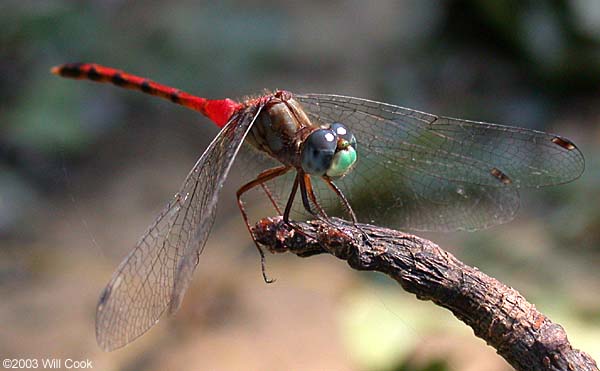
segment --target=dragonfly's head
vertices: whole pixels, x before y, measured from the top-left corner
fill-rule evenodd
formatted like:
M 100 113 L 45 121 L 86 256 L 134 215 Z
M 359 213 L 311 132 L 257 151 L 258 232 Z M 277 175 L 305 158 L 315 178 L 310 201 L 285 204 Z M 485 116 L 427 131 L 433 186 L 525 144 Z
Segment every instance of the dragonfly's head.
M 306 173 L 316 175 L 325 175 L 331 178 L 339 178 L 347 174 L 352 168 L 356 162 L 357 158 L 356 149 L 356 139 L 346 126 L 341 123 L 332 123 L 329 128 L 323 128 L 313 131 L 305 140 L 302 146 L 301 155 L 303 169 Z

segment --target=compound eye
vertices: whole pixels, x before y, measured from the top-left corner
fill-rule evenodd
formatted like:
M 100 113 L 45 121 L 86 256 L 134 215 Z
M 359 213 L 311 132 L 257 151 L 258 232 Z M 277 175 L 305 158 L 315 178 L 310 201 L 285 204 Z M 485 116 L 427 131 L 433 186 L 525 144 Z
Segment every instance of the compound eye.
M 302 150 L 302 167 L 305 172 L 309 174 L 320 175 L 324 175 L 331 166 L 337 147 L 337 137 L 334 131 L 330 129 L 318 129 L 313 132 L 305 139 Z
M 352 147 L 356 148 L 356 139 L 352 132 L 343 124 L 339 122 L 335 122 L 331 124 L 330 129 L 334 131 L 336 133 L 337 137 L 346 140 Z

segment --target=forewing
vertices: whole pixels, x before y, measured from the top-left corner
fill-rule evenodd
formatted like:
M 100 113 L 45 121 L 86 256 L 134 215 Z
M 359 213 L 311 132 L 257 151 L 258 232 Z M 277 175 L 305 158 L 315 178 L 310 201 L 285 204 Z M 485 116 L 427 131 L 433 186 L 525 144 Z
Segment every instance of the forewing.
M 182 187 L 131 252 L 122 262 L 101 295 L 97 308 L 96 321 L 96 334 L 99 345 L 106 350 L 112 350 L 124 346 L 141 335 L 156 323 L 167 308 L 172 313 L 177 309 L 188 286 L 214 220 L 218 196 L 233 161 L 254 120 L 263 107 L 257 106 L 235 114 L 230 121 L 219 133 L 202 155 L 186 178 Z
M 418 230 L 476 230 L 513 219 L 519 205 L 518 188 L 544 186 L 568 182 L 578 177 L 584 169 L 583 156 L 573 143 L 559 136 L 531 130 L 437 116 L 392 105 L 356 98 L 332 95 L 311 94 L 296 96 L 312 120 L 325 125 L 335 122 L 342 122 L 352 130 L 357 139 L 358 161 L 355 170 L 336 182 L 347 196 L 361 221 L 397 225 Z

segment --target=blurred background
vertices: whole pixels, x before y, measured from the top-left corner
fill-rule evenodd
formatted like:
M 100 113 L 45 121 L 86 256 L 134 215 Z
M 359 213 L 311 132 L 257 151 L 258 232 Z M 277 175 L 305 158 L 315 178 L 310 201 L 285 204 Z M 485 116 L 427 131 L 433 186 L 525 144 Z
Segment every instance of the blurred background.
M 514 222 L 480 232 L 424 235 L 468 263 L 518 290 L 542 312 L 565 327 L 572 345 L 600 359 L 600 142 L 600 3 L 594 0 L 552 1 L 328 1 L 285 2 L 264 0 L 211 2 L 176 1 L 4 1 L 0 5 L 0 322 L 0 355 L 4 358 L 55 358 L 90 359 L 98 370 L 297 369 L 372 370 L 511 370 L 510 366 L 447 311 L 418 300 L 382 275 L 352 271 L 345 263 L 327 255 L 302 260 L 290 255 L 267 256 L 268 273 L 278 281 L 270 285 L 263 284 L 258 257 L 234 202 L 237 174 L 232 174 L 220 200 L 220 213 L 183 304 L 175 318 L 164 319 L 143 337 L 123 349 L 110 353 L 101 352 L 94 339 L 94 316 L 98 296 L 118 265 L 176 190 L 218 129 L 205 118 L 168 102 L 113 87 L 61 79 L 48 73 L 52 65 L 86 60 L 115 67 L 204 96 L 240 98 L 270 89 L 355 95 L 449 116 L 496 122 L 558 133 L 575 141 L 586 157 L 586 173 L 574 183 L 522 194 L 522 208 Z

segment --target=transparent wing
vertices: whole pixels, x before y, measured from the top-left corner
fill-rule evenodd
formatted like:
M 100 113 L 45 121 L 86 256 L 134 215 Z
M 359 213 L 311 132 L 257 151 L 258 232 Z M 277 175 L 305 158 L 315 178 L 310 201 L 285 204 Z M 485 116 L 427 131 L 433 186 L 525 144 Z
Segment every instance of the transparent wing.
M 345 177 L 335 182 L 347 196 L 361 221 L 401 226 L 419 230 L 474 230 L 505 222 L 513 218 L 519 206 L 518 187 L 538 187 L 568 182 L 580 176 L 584 168 L 584 157 L 572 142 L 559 136 L 531 130 L 437 116 L 392 105 L 356 98 L 335 95 L 309 94 L 296 96 L 311 119 L 325 125 L 335 122 L 342 122 L 352 130 L 357 139 L 358 162 L 355 169 Z
M 257 106 L 234 115 L 230 121 L 219 133 L 202 155 L 186 178 L 182 187 L 131 252 L 122 262 L 101 295 L 97 308 L 96 321 L 96 334 L 99 345 L 106 350 L 113 350 L 127 344 L 141 335 L 156 323 L 167 308 L 171 314 L 177 309 L 188 286 L 214 220 L 218 195 L 241 145 L 252 124 L 262 107 Z

